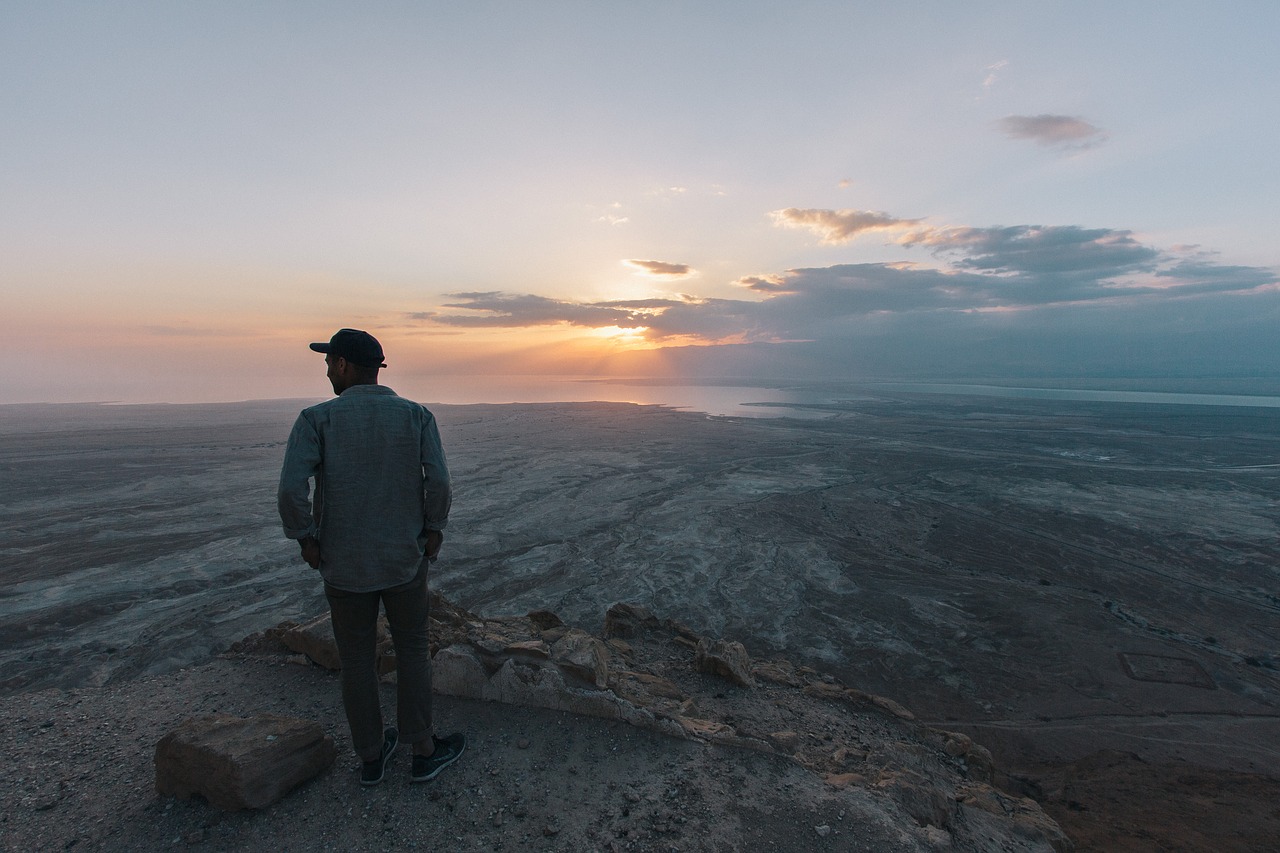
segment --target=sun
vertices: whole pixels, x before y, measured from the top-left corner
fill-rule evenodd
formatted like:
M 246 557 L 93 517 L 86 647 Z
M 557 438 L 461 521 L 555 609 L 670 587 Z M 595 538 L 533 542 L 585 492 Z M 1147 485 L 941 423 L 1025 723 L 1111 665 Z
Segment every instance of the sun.
M 629 348 L 650 348 L 654 346 L 646 337 L 647 327 L 626 328 L 612 325 L 593 328 L 590 332 L 592 336 L 606 339 L 608 342 Z

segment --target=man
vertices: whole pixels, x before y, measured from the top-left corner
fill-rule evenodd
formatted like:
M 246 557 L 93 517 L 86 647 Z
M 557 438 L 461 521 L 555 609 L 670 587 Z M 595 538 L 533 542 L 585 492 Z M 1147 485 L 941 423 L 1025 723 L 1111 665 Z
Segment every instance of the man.
M 413 745 L 412 782 L 428 781 L 457 759 L 466 747 L 462 733 L 441 739 L 434 736 L 428 632 L 427 568 L 440 550 L 451 503 L 450 481 L 436 423 L 430 411 L 378 384 L 378 369 L 386 367 L 380 342 L 363 330 L 341 329 L 326 343 L 311 343 L 310 349 L 326 354 L 327 376 L 337 398 L 302 410 L 288 440 L 278 491 L 278 506 L 286 535 L 299 542 L 302 559 L 321 573 L 330 607 L 333 630 L 342 665 L 342 697 L 354 748 L 363 762 L 360 784 L 378 785 L 401 736 Z M 380 603 L 385 609 L 397 655 L 397 729 L 383 727 L 376 668 L 377 621 Z M 315 479 L 314 503 L 309 489 Z

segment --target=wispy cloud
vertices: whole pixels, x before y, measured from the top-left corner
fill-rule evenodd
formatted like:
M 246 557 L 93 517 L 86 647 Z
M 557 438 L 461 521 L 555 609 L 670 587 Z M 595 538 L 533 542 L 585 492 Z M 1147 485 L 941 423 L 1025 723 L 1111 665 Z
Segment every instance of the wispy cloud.
M 1001 73 L 1009 64 L 1008 60 L 1000 60 L 986 67 L 985 72 L 985 76 L 982 84 L 983 88 L 989 90 L 999 79 Z
M 900 219 L 881 212 L 850 209 L 839 210 L 787 208 L 770 213 L 779 226 L 809 230 L 819 235 L 821 242 L 829 244 L 846 243 L 863 232 L 880 230 L 901 230 L 916 226 L 923 220 L 915 219 Z
M 624 328 L 637 328 L 646 324 L 647 317 L 681 303 L 664 299 L 596 302 L 592 303 L 553 299 L 532 294 L 515 294 L 496 291 L 484 292 L 463 292 L 448 294 L 450 299 L 460 300 L 444 304 L 442 308 L 464 311 L 468 313 L 414 312 L 407 315 L 408 319 L 452 326 L 473 327 L 518 328 L 563 324 L 594 328 L 613 326 Z
M 658 278 L 675 279 L 687 278 L 696 273 L 688 264 L 674 263 L 652 260 L 626 259 L 623 264 L 649 276 Z
M 1011 115 L 1003 118 L 997 123 L 1009 138 L 1030 140 L 1046 146 L 1073 148 L 1091 147 L 1105 141 L 1106 136 L 1104 131 L 1081 118 L 1061 115 L 1042 114 L 1034 116 Z

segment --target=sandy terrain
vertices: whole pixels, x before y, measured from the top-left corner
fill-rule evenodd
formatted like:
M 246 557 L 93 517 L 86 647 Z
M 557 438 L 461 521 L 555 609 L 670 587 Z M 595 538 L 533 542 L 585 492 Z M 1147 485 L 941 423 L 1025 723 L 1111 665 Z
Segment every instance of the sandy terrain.
M 639 604 L 710 634 L 739 638 L 758 656 L 779 652 L 903 703 L 946 728 L 969 732 L 992 749 L 1012 788 L 1035 794 L 1068 831 L 1098 849 L 1266 849 L 1280 834 L 1273 779 L 1280 777 L 1279 663 L 1278 413 L 1257 409 L 1055 403 L 896 394 L 832 405 L 827 419 L 738 420 L 615 404 L 436 407 L 459 492 L 444 559 L 434 569 L 433 584 L 467 608 L 490 616 L 549 608 L 571 622 L 592 625 L 614 600 Z M 323 608 L 317 583 L 277 534 L 273 482 L 296 402 L 204 407 L 8 407 L 0 416 L 0 615 L 0 683 L 11 697 L 41 688 L 101 685 L 125 691 L 135 677 L 202 660 L 252 631 Z M 1105 749 L 1138 759 L 1089 758 Z

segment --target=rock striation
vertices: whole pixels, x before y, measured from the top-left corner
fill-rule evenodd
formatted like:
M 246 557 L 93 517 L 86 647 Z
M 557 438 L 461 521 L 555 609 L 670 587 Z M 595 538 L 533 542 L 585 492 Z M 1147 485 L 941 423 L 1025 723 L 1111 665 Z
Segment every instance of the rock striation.
M 189 718 L 159 740 L 155 752 L 156 787 L 160 794 L 186 799 L 196 793 L 223 810 L 261 809 L 275 802 L 299 784 L 321 773 L 334 762 L 336 751 L 333 741 L 316 722 L 272 714 L 238 717 L 223 713 Z

